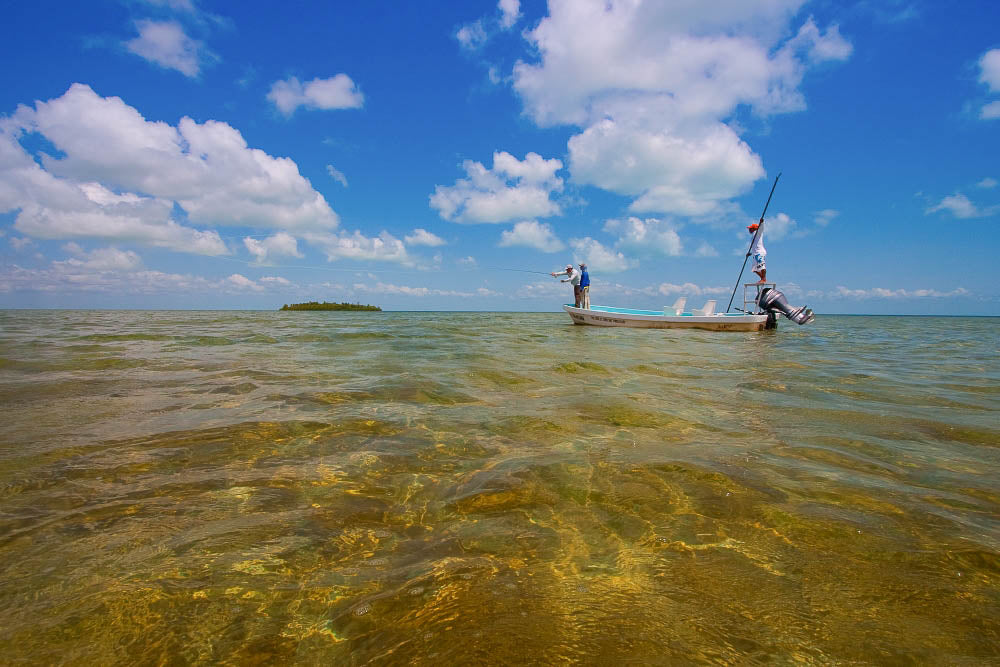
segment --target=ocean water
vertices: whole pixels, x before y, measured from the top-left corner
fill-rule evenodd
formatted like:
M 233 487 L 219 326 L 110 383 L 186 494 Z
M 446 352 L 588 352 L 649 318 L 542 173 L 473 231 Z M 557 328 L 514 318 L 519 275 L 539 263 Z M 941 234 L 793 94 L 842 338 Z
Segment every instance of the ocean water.
M 0 311 L 0 660 L 6 664 L 756 664 L 983 664 L 1000 660 L 1000 318 L 818 316 L 815 324 L 752 334 L 579 327 L 563 313 Z

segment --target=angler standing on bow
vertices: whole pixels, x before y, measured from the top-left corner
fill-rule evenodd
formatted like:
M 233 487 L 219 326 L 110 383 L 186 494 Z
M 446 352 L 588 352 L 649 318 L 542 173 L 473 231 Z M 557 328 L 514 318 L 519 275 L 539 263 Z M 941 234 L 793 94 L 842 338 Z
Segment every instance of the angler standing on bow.
M 581 276 L 579 272 L 575 270 L 571 264 L 568 264 L 563 272 L 554 272 L 550 274 L 553 277 L 564 275 L 568 277 L 560 281 L 564 283 L 569 281 L 572 285 L 574 290 L 575 307 L 581 307 L 581 291 L 580 284 Z

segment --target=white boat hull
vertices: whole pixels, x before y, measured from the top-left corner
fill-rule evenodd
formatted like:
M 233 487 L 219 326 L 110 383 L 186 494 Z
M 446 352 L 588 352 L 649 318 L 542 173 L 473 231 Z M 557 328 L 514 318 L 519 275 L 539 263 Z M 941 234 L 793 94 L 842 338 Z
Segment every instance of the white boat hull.
M 649 311 L 601 306 L 592 306 L 588 309 L 578 308 L 567 304 L 562 307 L 573 319 L 574 324 L 610 327 L 651 328 L 660 329 L 699 329 L 715 331 L 760 331 L 765 330 L 768 314 L 741 314 L 715 313 L 708 315 L 688 313 L 666 315 L 661 311 Z

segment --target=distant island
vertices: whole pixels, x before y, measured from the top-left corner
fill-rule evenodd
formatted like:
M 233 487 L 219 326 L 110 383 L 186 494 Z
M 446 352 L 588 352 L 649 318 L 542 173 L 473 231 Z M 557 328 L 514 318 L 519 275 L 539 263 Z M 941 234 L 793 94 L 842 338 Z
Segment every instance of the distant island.
M 289 305 L 285 304 L 279 310 L 286 311 L 375 311 L 381 311 L 381 307 L 369 305 L 362 305 L 358 303 L 353 304 L 345 302 L 343 303 L 336 303 L 311 301 L 309 302 Z

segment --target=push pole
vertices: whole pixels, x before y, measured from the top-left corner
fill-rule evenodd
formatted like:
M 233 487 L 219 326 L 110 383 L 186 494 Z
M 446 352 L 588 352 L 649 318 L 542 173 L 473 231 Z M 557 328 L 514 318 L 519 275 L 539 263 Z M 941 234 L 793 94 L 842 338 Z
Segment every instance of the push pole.
M 780 171 L 775 180 L 766 203 L 759 220 L 758 227 L 751 242 L 747 252 L 737 281 L 735 286 L 726 312 L 728 313 L 731 307 L 737 289 L 740 283 L 747 259 L 751 255 L 751 251 L 758 236 L 762 231 L 765 215 L 778 181 L 780 178 L 781 174 Z

